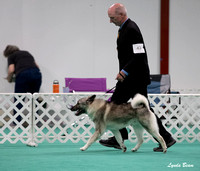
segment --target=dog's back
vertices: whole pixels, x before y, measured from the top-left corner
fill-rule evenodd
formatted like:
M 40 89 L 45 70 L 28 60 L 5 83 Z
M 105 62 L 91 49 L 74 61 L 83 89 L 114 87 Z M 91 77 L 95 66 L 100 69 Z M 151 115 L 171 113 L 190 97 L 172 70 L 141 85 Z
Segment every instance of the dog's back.
M 138 114 L 141 114 L 141 112 L 144 114 L 149 112 L 149 106 L 148 101 L 143 95 L 137 94 L 136 95 L 131 102 L 132 103 L 126 103 L 118 105 L 113 102 L 108 102 L 102 99 L 95 99 L 92 104 L 91 103 L 88 109 L 88 115 L 92 118 L 97 117 L 99 118 L 100 117 L 96 115 L 103 115 L 103 121 L 109 123 L 109 122 L 124 123 L 124 124 L 128 122 L 132 119 L 136 118 Z M 90 113 L 92 113 L 92 117 L 90 114 Z M 140 110 L 140 111 L 139 113 L 138 110 Z M 142 112 L 141 110 L 143 110 L 143 112 Z

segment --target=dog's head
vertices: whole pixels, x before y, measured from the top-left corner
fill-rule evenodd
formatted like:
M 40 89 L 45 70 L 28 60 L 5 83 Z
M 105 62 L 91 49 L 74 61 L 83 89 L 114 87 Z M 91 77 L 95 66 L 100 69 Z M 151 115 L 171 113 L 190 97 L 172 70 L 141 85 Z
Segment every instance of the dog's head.
M 75 115 L 78 116 L 84 113 L 86 113 L 89 106 L 94 100 L 96 96 L 97 95 L 93 95 L 87 98 L 82 98 L 78 100 L 77 104 L 71 107 L 70 110 L 72 111 L 76 111 Z

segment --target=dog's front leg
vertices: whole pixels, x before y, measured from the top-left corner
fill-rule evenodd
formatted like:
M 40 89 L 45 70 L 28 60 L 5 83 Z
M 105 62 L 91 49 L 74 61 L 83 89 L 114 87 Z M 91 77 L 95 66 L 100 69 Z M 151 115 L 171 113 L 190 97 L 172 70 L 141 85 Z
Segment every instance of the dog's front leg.
M 90 147 L 88 146 L 92 146 L 90 145 L 95 142 L 99 137 L 100 136 L 100 132 L 97 130 L 96 130 L 93 135 L 92 135 L 88 141 L 85 145 L 86 146 L 84 146 L 81 148 L 79 149 L 82 151 L 84 151 L 88 149 Z
M 113 133 L 116 139 L 123 151 L 124 152 L 126 152 L 127 149 L 123 142 L 121 134 L 119 131 L 120 130 L 116 130 L 114 131 L 112 130 Z

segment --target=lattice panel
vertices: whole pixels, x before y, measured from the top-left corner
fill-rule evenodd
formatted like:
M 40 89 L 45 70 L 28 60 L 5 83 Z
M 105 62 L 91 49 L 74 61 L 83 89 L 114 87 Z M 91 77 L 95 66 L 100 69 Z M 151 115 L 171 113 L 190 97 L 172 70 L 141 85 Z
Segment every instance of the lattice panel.
M 20 141 L 23 143 L 27 143 L 30 139 L 31 135 L 30 132 L 31 128 L 32 110 L 32 95 L 30 94 L 0 94 L 0 144 L 5 143 L 3 142 L 8 141 L 11 143 L 17 143 L 15 142 Z
M 67 108 L 76 103 L 78 99 L 92 95 L 91 93 L 82 94 L 76 93 L 70 94 L 34 94 L 33 96 L 29 94 L 0 94 L 0 143 L 7 141 L 11 143 L 15 143 L 20 140 L 24 143 L 30 142 L 35 143 L 40 143 L 46 140 L 52 143 L 57 140 L 63 143 L 69 140 L 75 143 L 81 140 L 86 142 L 93 133 L 94 131 L 94 123 L 85 115 L 77 117 Z M 160 117 L 167 130 L 172 133 L 174 138 L 179 142 L 181 142 L 185 140 L 191 143 L 196 140 L 200 141 L 200 95 L 182 95 L 178 94 L 174 95 L 167 95 L 155 94 L 153 95 L 149 95 L 149 101 L 156 114 Z M 136 143 L 136 137 L 132 128 L 128 126 L 129 134 L 129 140 Z M 96 98 L 102 98 L 107 100 L 111 94 L 98 93 Z M 155 141 L 145 130 L 144 137 L 145 143 L 151 140 Z M 112 132 L 108 131 L 101 138 L 106 138 L 112 136 Z M 22 119 L 18 119 L 20 115 Z
M 155 112 L 162 121 L 163 124 L 169 132 L 171 132 L 178 142 L 181 142 L 185 140 L 189 142 L 193 142 L 196 140 L 200 141 L 200 95 L 149 95 L 149 99 L 152 106 Z

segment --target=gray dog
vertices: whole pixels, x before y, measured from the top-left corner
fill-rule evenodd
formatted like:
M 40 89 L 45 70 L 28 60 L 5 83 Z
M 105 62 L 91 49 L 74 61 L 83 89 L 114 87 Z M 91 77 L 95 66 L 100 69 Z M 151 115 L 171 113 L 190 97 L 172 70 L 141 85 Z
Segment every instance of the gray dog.
M 130 125 L 133 127 L 138 140 L 137 144 L 132 150 L 133 152 L 137 151 L 143 142 L 143 129 L 147 130 L 154 138 L 156 138 L 161 145 L 163 149 L 163 153 L 166 153 L 167 149 L 165 141 L 159 133 L 158 127 L 155 115 L 150 111 L 149 105 L 147 99 L 142 94 L 137 94 L 130 103 L 128 103 L 117 105 L 112 102 L 108 102 L 102 99 L 95 99 L 96 95 L 91 96 L 87 98 L 82 98 L 78 100 L 77 104 L 71 107 L 71 111 L 76 111 L 75 115 L 78 116 L 82 114 L 87 114 L 94 123 L 95 125 L 95 131 L 88 141 L 85 146 L 79 149 L 84 151 L 93 143 L 108 129 L 113 133 L 123 152 L 127 151 L 126 150 L 126 146 L 124 144 L 119 130 L 125 127 Z

